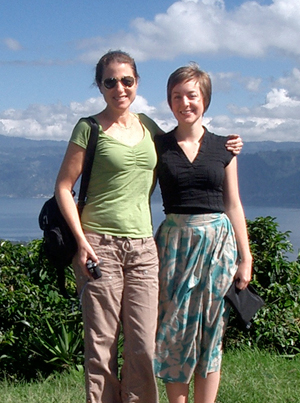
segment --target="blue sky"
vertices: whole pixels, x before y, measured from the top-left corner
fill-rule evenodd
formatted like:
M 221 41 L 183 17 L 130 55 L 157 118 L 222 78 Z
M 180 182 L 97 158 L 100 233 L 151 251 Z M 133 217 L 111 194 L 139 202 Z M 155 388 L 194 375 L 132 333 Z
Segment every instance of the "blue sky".
M 0 0 L 0 134 L 38 139 L 68 140 L 74 125 L 80 117 L 99 112 L 104 106 L 103 100 L 93 83 L 95 66 L 101 55 L 110 49 L 123 49 L 135 57 L 141 78 L 137 98 L 132 107 L 133 111 L 146 113 L 158 122 L 164 130 L 174 128 L 175 122 L 166 103 L 166 84 L 169 74 L 178 67 L 195 60 L 202 69 L 210 73 L 213 85 L 212 103 L 205 116 L 204 124 L 217 134 L 239 133 L 245 141 L 273 140 L 278 141 L 300 141 L 300 0 L 258 0 L 249 2 L 237 0 L 156 0 L 152 1 L 132 0 Z

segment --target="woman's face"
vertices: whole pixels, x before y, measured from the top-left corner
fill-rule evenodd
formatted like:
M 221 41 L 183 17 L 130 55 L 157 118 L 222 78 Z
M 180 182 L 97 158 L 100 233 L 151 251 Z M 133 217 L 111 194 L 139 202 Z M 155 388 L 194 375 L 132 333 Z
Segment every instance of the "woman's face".
M 204 104 L 198 81 L 192 80 L 191 81 L 187 81 L 177 84 L 173 89 L 171 93 L 171 108 L 173 113 L 179 124 L 181 123 L 190 124 L 195 123 L 198 119 L 202 119 L 204 111 Z
M 100 86 L 100 90 L 103 95 L 108 107 L 115 109 L 121 110 L 125 110 L 129 108 L 133 101 L 135 100 L 137 87 L 137 80 L 134 76 L 134 73 L 130 64 L 125 63 L 111 62 L 105 69 L 103 74 L 103 78 L 102 82 Z

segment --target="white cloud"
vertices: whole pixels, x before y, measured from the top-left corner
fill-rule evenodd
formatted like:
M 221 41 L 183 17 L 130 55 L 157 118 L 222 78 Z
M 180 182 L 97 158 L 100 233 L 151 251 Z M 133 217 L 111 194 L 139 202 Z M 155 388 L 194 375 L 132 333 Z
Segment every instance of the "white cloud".
M 214 132 L 222 135 L 226 135 L 234 133 L 241 135 L 244 141 L 260 141 L 265 140 L 276 141 L 297 141 L 297 138 L 291 132 L 288 136 L 284 128 L 295 126 L 296 122 L 287 121 L 283 119 L 275 119 L 261 118 L 252 116 L 246 117 L 242 117 L 231 119 L 227 116 L 216 116 L 209 121 L 208 128 Z M 298 131 L 298 137 L 299 135 L 299 129 Z
M 46 105 L 31 105 L 25 110 L 8 109 L 0 113 L 0 133 L 5 135 L 33 139 L 68 140 L 75 124 L 83 116 L 88 116 L 97 113 L 105 108 L 105 102 L 101 96 L 94 98 L 90 98 L 82 103 L 72 101 L 68 107 L 60 104 Z M 133 112 L 137 112 L 144 113 L 156 120 L 163 130 L 168 131 L 175 126 L 175 121 L 166 102 L 159 106 L 159 108 L 149 105 L 146 99 L 138 95 L 131 108 Z
M 137 96 L 132 106 L 132 111 L 138 113 L 144 113 L 154 120 L 159 126 L 163 131 L 167 132 L 173 129 L 177 125 L 176 120 L 173 115 L 167 102 L 167 101 L 162 102 L 161 104 L 156 107 L 154 106 L 150 106 L 145 98 L 141 97 L 142 96 Z
M 262 105 L 257 104 L 252 107 L 241 104 L 234 104 L 228 105 L 228 115 L 219 115 L 211 116 L 209 109 L 203 123 L 211 130 L 219 134 L 226 135 L 232 133 L 239 133 L 245 141 L 259 141 L 263 140 L 286 141 L 300 141 L 300 94 L 299 90 L 300 80 L 300 73 L 299 69 L 293 69 L 290 73 L 276 80 L 278 87 L 274 87 L 265 95 L 265 101 Z M 97 113 L 106 106 L 102 96 L 87 99 L 82 103 L 73 101 L 67 106 L 61 104 L 43 105 L 30 105 L 25 110 L 8 109 L 0 113 L 0 133 L 11 136 L 17 136 L 38 139 L 68 140 L 75 124 L 81 117 Z M 176 122 L 166 101 L 158 105 L 150 105 L 144 97 L 138 95 L 132 106 L 132 112 L 143 112 L 155 120 L 163 130 L 168 131 L 175 127 Z M 244 77 L 239 73 L 220 73 L 213 76 L 214 86 L 223 91 L 231 91 L 231 82 L 238 82 L 254 92 L 260 84 L 260 80 L 249 77 Z
M 145 98 L 139 95 L 137 95 L 135 100 L 133 104 L 132 103 L 132 108 L 131 108 L 133 112 L 137 113 L 139 112 L 144 113 L 150 116 L 154 113 L 156 109 L 154 106 L 150 106 Z
M 228 12 L 223 0 L 187 0 L 174 2 L 165 13 L 157 14 L 152 21 L 141 18 L 137 18 L 131 22 L 130 31 L 126 33 L 122 32 L 106 38 L 92 38 L 83 44 L 81 41 L 81 47 L 86 49 L 80 60 L 95 62 L 99 55 L 109 48 L 120 48 L 125 49 L 134 56 L 137 61 L 143 61 L 154 58 L 163 60 L 170 59 L 183 54 L 209 54 L 220 53 L 245 57 L 261 57 L 270 51 L 275 50 L 298 58 L 300 54 L 300 32 L 299 28 L 300 12 L 300 0 L 274 0 L 270 5 L 261 5 L 255 1 L 248 1 Z
M 274 88 L 268 93 L 267 93 L 265 102 L 263 105 L 252 107 L 254 108 L 240 107 L 235 105 L 231 105 L 227 108 L 236 116 L 254 116 L 260 118 L 277 119 L 285 119 L 283 120 L 294 119 L 299 120 L 300 125 L 300 97 L 291 97 L 286 89 L 280 89 Z
M 246 89 L 251 92 L 257 92 L 259 91 L 262 80 L 259 78 L 255 78 L 251 77 L 253 78 L 249 78 L 244 81 L 245 83 Z
M 272 91 L 267 94 L 267 101 L 265 105 L 262 106 L 267 109 L 271 109 L 283 107 L 293 108 L 297 107 L 299 112 L 300 106 L 300 101 L 295 99 L 291 99 L 288 95 L 288 94 L 287 90 L 283 89 L 277 89 L 275 87 Z
M 263 105 L 252 107 L 241 107 L 234 105 L 227 107 L 233 115 L 232 119 L 228 116 L 215 116 L 210 119 L 208 123 L 211 130 L 224 135 L 237 132 L 242 136 L 245 141 L 260 141 L 264 140 L 281 141 L 299 141 L 300 137 L 300 97 L 291 97 L 288 91 L 282 88 L 273 88 L 266 96 L 266 100 Z
M 23 137 L 33 139 L 68 140 L 75 124 L 82 116 L 87 116 L 91 114 L 99 112 L 105 106 L 102 97 L 97 98 L 91 98 L 82 103 L 73 102 L 68 106 L 64 106 L 60 104 L 50 105 L 30 105 L 26 110 L 19 110 L 11 109 L 4 111 L 0 114 L 0 132 L 5 135 L 17 137 Z
M 204 125 L 214 132 L 223 135 L 234 133 L 240 134 L 244 141 L 260 141 L 264 140 L 283 141 L 299 141 L 300 135 L 300 100 L 290 98 L 286 90 L 274 89 L 267 94 L 265 104 L 251 108 L 232 105 L 228 108 L 232 115 L 222 115 L 210 116 L 209 112 L 204 118 Z M 17 136 L 35 139 L 68 140 L 75 124 L 81 117 L 99 112 L 105 105 L 102 97 L 88 99 L 84 103 L 73 102 L 68 106 L 58 105 L 31 105 L 25 110 L 8 109 L 0 114 L 0 133 L 11 136 Z M 132 111 L 145 113 L 156 121 L 163 130 L 169 131 L 177 125 L 166 101 L 156 107 L 148 104 L 147 100 L 138 95 L 132 107 Z
M 238 74 L 232 72 L 228 72 L 224 73 L 225 72 L 221 72 L 219 73 L 209 73 L 210 77 L 211 77 L 212 83 L 213 92 L 218 91 L 228 92 L 231 89 L 232 85 L 232 81 L 238 79 Z
M 18 51 L 22 49 L 22 47 L 20 43 L 16 40 L 12 38 L 4 38 L 3 41 L 4 45 L 9 49 L 14 51 Z
M 240 72 L 222 72 L 218 73 L 209 73 L 212 80 L 213 88 L 213 92 L 217 91 L 228 92 L 232 89 L 234 82 L 234 84 L 238 83 L 244 87 L 247 91 L 252 92 L 257 92 L 259 91 L 262 80 L 261 78 L 253 77 L 248 77 L 242 76 Z
M 293 68 L 290 74 L 288 74 L 284 77 L 279 78 L 276 83 L 279 87 L 283 87 L 287 89 L 287 90 L 291 96 L 298 96 L 300 99 L 300 70 L 297 68 Z

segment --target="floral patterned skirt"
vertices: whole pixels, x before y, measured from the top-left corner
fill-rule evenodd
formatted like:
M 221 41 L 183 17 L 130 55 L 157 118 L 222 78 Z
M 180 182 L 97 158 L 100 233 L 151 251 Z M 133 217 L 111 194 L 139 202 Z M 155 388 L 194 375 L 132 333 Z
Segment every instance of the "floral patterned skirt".
M 222 340 L 228 320 L 230 308 L 224 297 L 232 282 L 237 269 L 237 248 L 233 228 L 227 216 L 222 213 L 195 215 L 169 214 L 159 228 L 156 236 L 160 265 L 159 279 L 160 283 L 159 316 L 154 364 L 156 375 L 166 382 L 174 382 L 189 383 L 194 372 L 199 373 L 202 377 L 206 377 L 208 373 L 218 371 L 221 365 L 222 351 Z

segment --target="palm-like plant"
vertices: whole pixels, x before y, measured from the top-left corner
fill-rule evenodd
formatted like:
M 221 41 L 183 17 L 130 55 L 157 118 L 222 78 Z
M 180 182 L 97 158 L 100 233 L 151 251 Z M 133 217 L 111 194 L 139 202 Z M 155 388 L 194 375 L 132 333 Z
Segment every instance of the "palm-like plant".
M 78 324 L 78 321 L 72 321 L 61 323 L 54 329 L 46 318 L 46 323 L 49 330 L 49 337 L 43 338 L 40 336 L 36 336 L 36 348 L 33 352 L 43 357 L 45 363 L 52 365 L 58 369 L 75 368 L 80 369 L 83 364 L 83 334 L 82 323 Z

